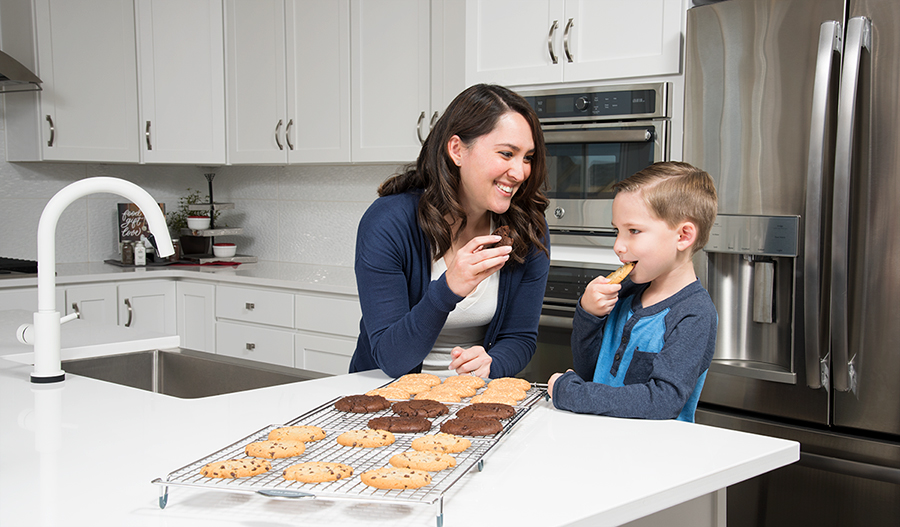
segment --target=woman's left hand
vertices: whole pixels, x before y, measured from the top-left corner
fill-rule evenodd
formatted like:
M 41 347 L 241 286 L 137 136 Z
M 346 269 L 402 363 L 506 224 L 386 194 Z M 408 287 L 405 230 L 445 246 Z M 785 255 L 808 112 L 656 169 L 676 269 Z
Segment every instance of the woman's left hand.
M 460 347 L 456 347 L 451 350 L 451 361 L 449 369 L 454 370 L 460 375 L 465 375 L 469 374 L 484 378 L 488 378 L 490 373 L 490 367 L 492 359 L 482 346 L 474 346 L 467 349 Z

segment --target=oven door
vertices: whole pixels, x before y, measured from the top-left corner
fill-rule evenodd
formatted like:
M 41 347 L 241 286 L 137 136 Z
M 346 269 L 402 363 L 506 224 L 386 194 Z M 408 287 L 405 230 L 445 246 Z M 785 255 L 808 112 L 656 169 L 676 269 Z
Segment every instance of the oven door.
M 611 207 L 613 196 L 613 185 L 657 161 L 667 160 L 669 156 L 669 120 L 661 119 L 652 121 L 549 125 L 542 126 L 548 153 L 548 196 L 550 200 L 547 217 L 551 230 L 611 231 Z
M 615 269 L 615 265 L 600 263 L 563 262 L 551 263 L 546 291 L 542 307 L 535 354 L 527 367 L 518 375 L 532 382 L 546 383 L 553 373 L 565 371 L 573 366 L 571 347 L 572 320 L 574 316 L 576 305 L 589 282 L 601 274 L 607 274 Z

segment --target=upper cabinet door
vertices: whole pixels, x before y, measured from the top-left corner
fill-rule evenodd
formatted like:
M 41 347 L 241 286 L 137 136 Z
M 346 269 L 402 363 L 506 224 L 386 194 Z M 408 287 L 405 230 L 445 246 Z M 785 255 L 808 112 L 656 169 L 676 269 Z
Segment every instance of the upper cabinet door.
M 466 84 L 483 82 L 516 85 L 588 81 L 675 74 L 681 71 L 681 45 L 685 0 L 531 0 L 527 3 L 516 0 L 466 0 Z
M 222 165 L 226 162 L 224 73 L 224 49 L 222 0 L 137 0 L 137 35 L 140 78 L 140 123 L 142 162 Z
M 90 0 L 75 2 L 64 0 L 39 0 L 34 4 L 38 51 L 38 76 L 43 80 L 40 101 L 41 156 L 43 160 L 79 161 L 138 162 L 139 152 L 137 139 L 138 127 L 134 18 L 133 3 L 116 0 Z
M 561 22 L 562 54 L 560 61 L 564 63 L 564 80 L 574 81 L 676 74 L 680 73 L 682 38 L 682 21 L 685 10 L 682 0 L 566 0 L 565 24 Z
M 347 162 L 351 160 L 350 135 L 350 11 L 349 0 L 293 0 L 287 4 L 285 22 L 287 26 L 287 81 L 288 107 L 285 142 L 290 163 L 322 163 Z
M 285 129 L 287 125 L 285 57 L 286 42 L 285 33 L 285 0 L 225 0 L 225 52 L 227 81 L 228 151 L 229 162 L 233 164 L 245 164 L 262 163 L 283 164 L 287 162 L 287 147 L 285 139 Z
M 384 0 L 379 2 L 351 0 L 352 126 L 352 158 L 354 162 L 408 162 L 416 159 L 428 130 L 432 110 L 430 100 L 430 4 L 419 0 Z
M 565 5 L 563 0 L 531 0 L 524 2 L 517 0 L 466 0 L 466 72 L 467 84 L 492 83 L 507 85 L 561 82 L 563 78 L 561 36 L 565 24 Z

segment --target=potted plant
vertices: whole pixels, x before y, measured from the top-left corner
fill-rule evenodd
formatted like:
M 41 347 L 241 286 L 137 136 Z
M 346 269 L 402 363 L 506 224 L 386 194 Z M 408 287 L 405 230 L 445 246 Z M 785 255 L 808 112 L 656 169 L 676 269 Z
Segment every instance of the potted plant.
M 202 197 L 200 191 L 187 188 L 188 193 L 180 198 L 177 210 L 168 212 L 167 221 L 171 237 L 179 239 L 182 254 L 190 255 L 197 254 L 208 254 L 210 250 L 209 245 L 210 239 L 207 237 L 187 235 L 182 235 L 182 229 L 188 229 L 188 217 L 210 217 L 210 210 L 191 210 L 190 206 L 209 202 L 207 195 Z M 220 211 L 215 211 L 212 219 L 217 219 Z

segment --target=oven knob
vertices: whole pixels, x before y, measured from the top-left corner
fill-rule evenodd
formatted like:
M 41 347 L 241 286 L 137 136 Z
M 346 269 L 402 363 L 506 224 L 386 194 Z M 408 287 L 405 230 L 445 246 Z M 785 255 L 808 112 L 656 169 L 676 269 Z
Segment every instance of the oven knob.
M 565 214 L 565 210 L 564 209 L 560 207 L 556 207 L 554 211 L 554 217 L 558 219 L 562 219 Z
M 589 99 L 585 96 L 581 96 L 576 99 L 575 104 L 576 110 L 583 111 L 588 108 L 590 103 Z

